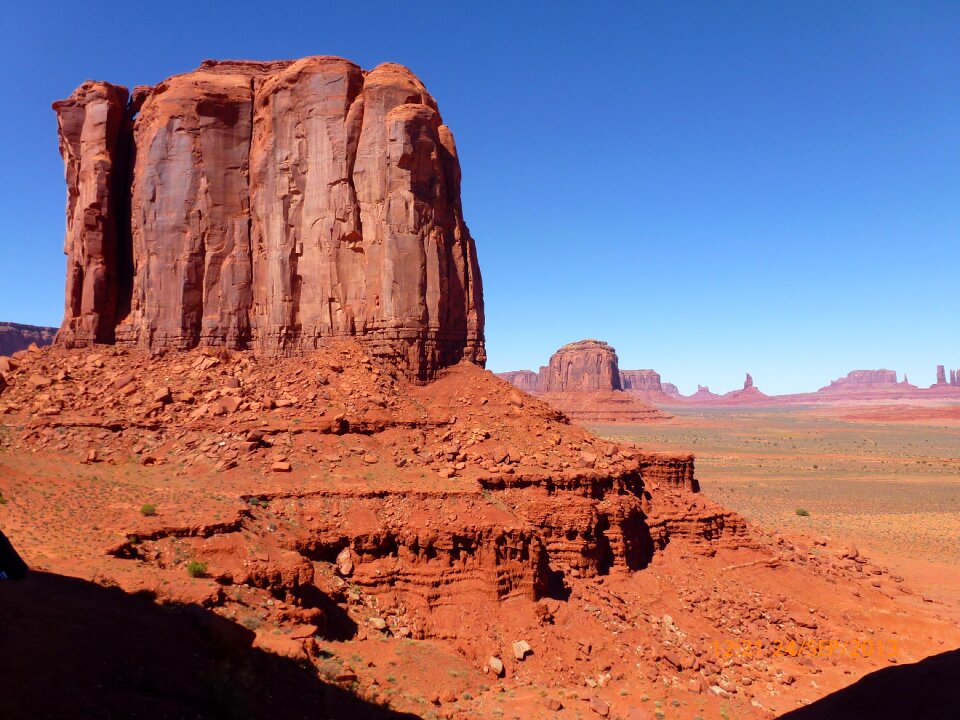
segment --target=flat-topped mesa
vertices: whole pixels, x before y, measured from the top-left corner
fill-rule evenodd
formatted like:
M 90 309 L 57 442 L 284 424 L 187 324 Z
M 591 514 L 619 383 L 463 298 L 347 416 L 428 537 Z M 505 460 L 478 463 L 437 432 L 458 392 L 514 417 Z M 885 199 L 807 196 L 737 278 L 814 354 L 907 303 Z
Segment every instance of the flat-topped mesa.
M 542 392 L 587 391 L 604 390 L 609 391 L 622 389 L 617 355 L 613 347 L 605 342 L 589 339 L 565 345 L 552 355 L 547 367 L 540 369 L 539 388 Z
M 643 393 L 657 393 L 664 392 L 664 387 L 659 373 L 651 369 L 644 369 L 640 370 L 620 370 L 620 376 L 622 389 L 626 391 L 633 391 Z
M 56 103 L 68 191 L 66 249 L 68 264 L 66 311 L 57 342 L 69 347 L 112 342 L 158 351 L 208 345 L 251 350 L 270 357 L 314 350 L 328 337 L 355 336 L 367 343 L 372 354 L 393 359 L 410 377 L 425 380 L 465 358 L 481 365 L 485 362 L 482 287 L 475 246 L 463 218 L 460 196 L 460 169 L 453 137 L 426 88 L 407 68 L 387 62 L 368 72 L 337 56 L 278 62 L 206 61 L 196 70 L 135 91 L 129 104 L 127 89 L 105 83 L 86 82 L 66 100 Z
M 849 372 L 846 376 L 833 381 L 826 387 L 820 390 L 839 389 L 849 389 L 868 388 L 878 386 L 889 386 L 897 384 L 897 374 L 895 370 L 881 369 L 879 370 L 856 370 Z

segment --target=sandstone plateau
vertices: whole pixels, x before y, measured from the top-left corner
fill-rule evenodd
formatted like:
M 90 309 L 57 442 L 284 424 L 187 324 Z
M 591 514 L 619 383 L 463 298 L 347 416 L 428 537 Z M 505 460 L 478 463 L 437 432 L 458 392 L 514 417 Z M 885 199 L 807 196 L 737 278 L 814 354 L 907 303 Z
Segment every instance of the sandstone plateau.
M 482 286 L 474 242 L 463 219 L 460 197 L 460 168 L 453 136 L 423 84 L 406 68 L 389 62 L 367 72 L 345 59 L 322 56 L 287 62 L 205 62 L 196 70 L 134 91 L 104 82 L 85 82 L 67 99 L 55 103 L 67 186 L 66 307 L 59 341 L 69 348 L 107 342 L 154 351 L 210 346 L 252 350 L 269 357 L 316 349 L 324 338 L 354 336 L 368 344 L 373 355 L 400 359 L 404 371 L 421 381 L 463 358 L 484 363 Z
M 16 352 L 27 349 L 31 344 L 41 347 L 51 344 L 54 340 L 57 330 L 56 328 L 43 327 L 7 322 L 0 322 L 0 356 L 9 356 Z

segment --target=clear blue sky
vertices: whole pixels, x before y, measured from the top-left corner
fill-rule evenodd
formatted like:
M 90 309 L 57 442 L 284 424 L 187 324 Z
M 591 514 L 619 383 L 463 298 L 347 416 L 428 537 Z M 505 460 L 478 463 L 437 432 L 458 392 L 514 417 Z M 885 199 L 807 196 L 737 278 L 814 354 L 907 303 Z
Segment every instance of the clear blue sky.
M 912 381 L 930 384 L 937 362 L 960 368 L 960 3 L 954 2 L 542 2 L 373 2 L 329 3 L 85 2 L 7 0 L 0 12 L 0 167 L 0 319 L 58 326 L 63 299 L 64 186 L 51 104 L 89 77 L 129 85 L 152 84 L 210 58 L 276 59 L 336 53 L 369 68 L 385 60 L 406 64 L 425 81 L 456 136 L 461 155 L 465 215 L 477 242 L 485 285 L 489 366 L 496 371 L 540 365 L 560 344 L 591 336 L 614 344 L 625 368 L 654 368 L 689 393 L 701 382 L 720 392 L 739 386 L 746 370 L 767 393 L 811 390 L 852 369 L 885 367 L 908 372 Z

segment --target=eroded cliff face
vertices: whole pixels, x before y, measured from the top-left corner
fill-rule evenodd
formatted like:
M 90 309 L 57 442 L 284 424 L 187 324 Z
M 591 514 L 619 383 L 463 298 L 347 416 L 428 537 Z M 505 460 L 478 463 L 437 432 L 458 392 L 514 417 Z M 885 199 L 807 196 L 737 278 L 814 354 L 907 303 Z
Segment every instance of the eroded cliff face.
M 625 391 L 635 391 L 643 393 L 656 393 L 663 392 L 663 385 L 661 381 L 661 376 L 655 370 L 649 369 L 641 370 L 620 370 L 620 376 L 622 387 Z
M 57 114 L 60 152 L 64 160 L 67 189 L 65 252 L 68 258 L 66 278 L 64 319 L 61 328 L 61 339 L 68 344 L 84 344 L 113 341 L 115 320 L 118 312 L 123 257 L 117 235 L 123 231 L 123 195 L 127 172 L 127 143 L 129 132 L 127 109 L 128 93 L 125 88 L 102 82 L 85 82 L 68 99 L 52 104 Z
M 0 356 L 10 356 L 17 352 L 25 350 L 33 344 L 39 347 L 50 345 L 54 340 L 57 330 L 53 328 L 6 322 L 0 322 Z M 0 365 L 0 373 L 4 369 Z
M 387 63 L 367 72 L 341 57 L 311 57 L 293 62 L 206 62 L 197 70 L 136 91 L 128 104 L 127 89 L 105 83 L 84 83 L 69 99 L 56 103 L 68 189 L 67 304 L 59 341 L 70 347 L 113 341 L 154 351 L 212 345 L 282 356 L 314 349 L 327 337 L 355 336 L 367 342 L 373 355 L 394 358 L 409 375 L 423 380 L 464 358 L 484 364 L 482 287 L 474 242 L 463 219 L 460 197 L 460 171 L 455 142 L 423 84 L 405 67 Z
M 613 347 L 604 342 L 595 340 L 583 340 L 563 346 L 550 358 L 549 365 L 540 371 L 540 390 L 544 392 L 587 391 L 602 390 L 610 391 L 622 389 L 617 355 Z

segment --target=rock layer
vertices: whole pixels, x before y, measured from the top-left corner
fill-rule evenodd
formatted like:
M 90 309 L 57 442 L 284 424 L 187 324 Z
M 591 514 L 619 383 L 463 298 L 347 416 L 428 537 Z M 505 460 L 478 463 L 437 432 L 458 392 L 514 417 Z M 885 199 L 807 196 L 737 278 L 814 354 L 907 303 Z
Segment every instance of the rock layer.
M 67 302 L 60 340 L 69 347 L 114 341 L 155 351 L 211 345 L 281 356 L 316 349 L 326 337 L 355 336 L 367 342 L 374 355 L 394 358 L 409 376 L 428 380 L 441 368 L 465 359 L 484 364 L 482 287 L 475 246 L 463 218 L 460 197 L 460 169 L 454 139 L 426 88 L 407 68 L 386 63 L 368 72 L 340 57 L 311 57 L 293 62 L 204 62 L 198 70 L 135 91 L 129 104 L 127 89 L 105 83 L 85 83 L 66 100 L 56 103 L 68 192 L 66 251 L 68 258 Z

